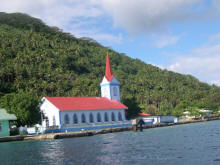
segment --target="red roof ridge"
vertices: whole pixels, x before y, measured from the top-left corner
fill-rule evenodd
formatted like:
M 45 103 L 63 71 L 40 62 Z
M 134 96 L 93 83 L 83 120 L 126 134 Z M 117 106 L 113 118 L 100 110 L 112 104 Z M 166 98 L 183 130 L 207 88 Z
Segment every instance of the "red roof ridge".
M 103 97 L 45 97 L 45 98 L 60 110 L 98 110 L 103 110 L 110 109 L 108 110 L 117 109 L 127 109 L 127 107 L 119 101 L 115 100 L 111 100 L 107 98 Z
M 105 74 L 105 76 L 108 81 L 111 81 L 114 76 L 112 72 L 112 69 L 110 63 L 108 52 L 108 47 L 107 49 L 106 63 Z
M 141 112 L 139 113 L 138 114 L 138 115 L 143 116 L 150 116 L 150 114 L 148 113 Z

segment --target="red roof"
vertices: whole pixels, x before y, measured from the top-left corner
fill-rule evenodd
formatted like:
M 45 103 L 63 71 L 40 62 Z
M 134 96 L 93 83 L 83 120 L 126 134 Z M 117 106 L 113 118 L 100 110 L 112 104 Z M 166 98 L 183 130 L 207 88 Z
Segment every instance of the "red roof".
M 67 110 L 95 110 L 118 109 L 127 109 L 127 107 L 123 104 L 120 102 L 116 100 L 109 100 L 108 98 L 102 97 L 44 97 L 59 109 L 60 111 Z
M 146 113 L 141 112 L 143 113 L 138 113 L 139 116 L 150 116 L 150 114 Z
M 111 81 L 114 76 L 112 72 L 112 71 L 111 67 L 108 53 L 108 48 L 107 50 L 106 62 L 105 75 L 106 79 L 109 81 Z

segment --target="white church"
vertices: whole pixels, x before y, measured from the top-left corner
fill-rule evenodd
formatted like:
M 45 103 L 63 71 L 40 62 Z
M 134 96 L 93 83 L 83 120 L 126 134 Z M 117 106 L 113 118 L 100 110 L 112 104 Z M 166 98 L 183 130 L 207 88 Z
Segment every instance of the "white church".
M 106 66 L 105 71 L 105 75 L 100 85 L 101 87 L 101 97 L 42 97 L 42 103 L 40 106 L 41 113 L 43 114 L 44 118 L 42 118 L 42 127 L 53 127 L 55 126 L 59 128 L 65 128 L 77 126 L 93 125 L 102 124 L 109 124 L 120 123 L 126 121 L 125 114 L 126 106 L 120 102 L 120 83 L 113 74 L 110 63 L 108 52 L 107 49 Z

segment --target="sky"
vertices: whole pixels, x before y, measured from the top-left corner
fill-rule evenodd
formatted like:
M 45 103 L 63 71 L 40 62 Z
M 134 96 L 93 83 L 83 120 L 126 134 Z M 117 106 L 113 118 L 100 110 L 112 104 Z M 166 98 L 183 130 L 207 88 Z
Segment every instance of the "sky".
M 65 32 L 69 32 L 76 37 L 88 37 L 94 39 L 104 46 L 109 47 L 118 52 L 123 53 L 130 57 L 140 59 L 146 63 L 154 65 L 161 68 L 184 74 L 189 74 L 194 76 L 203 82 L 220 86 L 220 0 L 33 0 L 0 0 L 0 12 L 12 13 L 17 12 L 25 13 L 40 19 L 49 26 L 55 26 L 61 29 Z

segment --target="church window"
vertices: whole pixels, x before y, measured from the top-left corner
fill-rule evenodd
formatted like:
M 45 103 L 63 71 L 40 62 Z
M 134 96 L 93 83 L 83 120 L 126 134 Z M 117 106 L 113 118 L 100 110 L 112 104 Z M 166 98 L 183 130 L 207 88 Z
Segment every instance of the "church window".
M 84 112 L 81 116 L 81 121 L 82 123 L 86 123 L 86 118 Z
M 53 117 L 53 126 L 57 125 L 56 124 L 56 120 L 54 115 Z
M 49 127 L 49 121 L 48 117 L 45 117 L 46 125 L 46 127 Z
M 90 123 L 93 123 L 94 121 L 93 115 L 94 114 L 90 113 L 89 118 Z
M 78 124 L 78 118 L 76 114 L 74 114 L 73 117 L 73 124 Z
M 115 116 L 114 112 L 112 112 L 111 117 L 112 121 L 115 121 Z
M 104 116 L 105 122 L 106 122 L 110 121 L 108 119 L 108 115 L 106 111 Z
M 113 95 L 116 96 L 118 95 L 118 92 L 117 87 L 113 87 Z
M 97 115 L 97 122 L 101 122 L 101 116 L 99 112 Z
M 122 117 L 121 112 L 118 112 L 118 120 L 121 121 L 122 121 Z
M 69 115 L 67 114 L 65 114 L 64 118 L 65 124 L 69 124 Z

